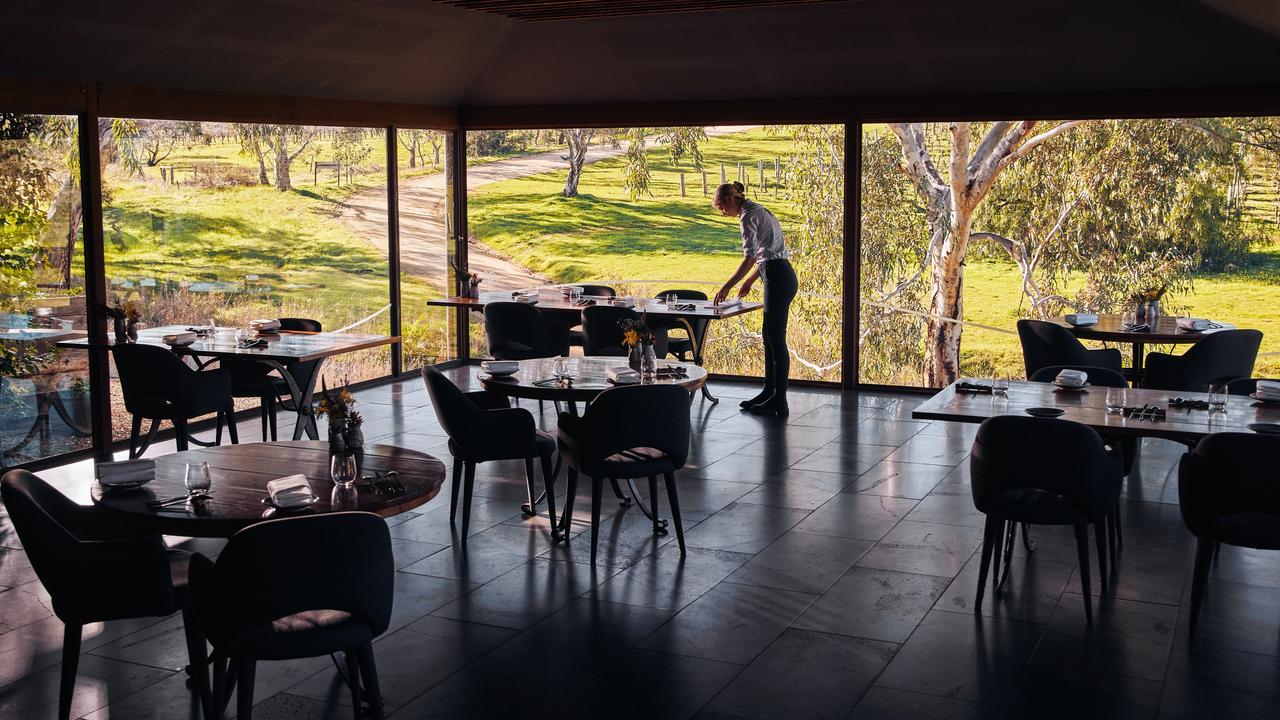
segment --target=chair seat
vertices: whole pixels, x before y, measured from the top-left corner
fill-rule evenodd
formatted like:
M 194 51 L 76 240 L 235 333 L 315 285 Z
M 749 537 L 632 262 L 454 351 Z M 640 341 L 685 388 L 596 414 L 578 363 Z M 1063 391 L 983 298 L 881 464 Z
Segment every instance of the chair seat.
M 1280 515 L 1268 513 L 1249 512 L 1232 514 L 1218 518 L 1214 524 L 1212 533 L 1213 539 L 1232 545 L 1261 549 L 1280 550 Z
M 666 454 L 652 448 L 641 447 L 627 450 L 608 457 L 597 466 L 590 474 L 598 477 L 622 479 L 653 476 L 675 471 L 675 466 Z
M 1078 505 L 1062 495 L 1049 491 L 1033 488 L 1021 488 L 1000 493 L 995 497 L 990 512 L 1004 519 L 1035 524 L 1060 525 L 1069 525 L 1091 522 L 1086 512 Z
M 527 456 L 516 452 L 496 452 L 477 457 L 467 457 L 453 439 L 449 439 L 448 446 L 451 456 L 472 462 L 484 462 L 496 460 L 521 459 Z M 536 457 L 553 456 L 557 446 L 556 436 L 545 431 L 535 430 L 535 441 Z
M 170 567 L 170 572 L 175 604 L 178 608 L 183 609 L 192 607 L 191 593 L 189 580 L 191 560 L 194 554 L 187 551 L 171 549 L 167 551 Z
M 255 659 L 280 660 L 318 656 L 341 650 L 355 648 L 371 641 L 374 635 L 369 625 L 349 613 L 335 610 L 312 610 L 286 616 L 254 629 L 243 641 L 237 651 Z

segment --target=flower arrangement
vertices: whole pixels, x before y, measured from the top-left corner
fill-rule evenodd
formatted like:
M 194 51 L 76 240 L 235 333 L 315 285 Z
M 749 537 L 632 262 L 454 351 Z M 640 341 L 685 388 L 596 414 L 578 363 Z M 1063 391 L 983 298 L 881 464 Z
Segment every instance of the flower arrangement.
M 331 392 L 328 388 L 325 380 L 322 376 L 322 393 L 321 398 L 317 405 L 317 409 L 328 417 L 331 424 L 345 420 L 350 426 L 359 427 L 363 421 L 359 413 L 352 409 L 357 401 L 346 386 Z
M 141 316 L 141 312 L 139 306 L 134 301 L 128 301 L 120 304 L 106 306 L 105 311 L 108 317 L 116 321 L 124 321 L 130 323 L 135 323 L 139 321 Z
M 1161 300 L 1168 288 L 1167 283 L 1157 288 L 1153 287 L 1148 287 L 1135 293 L 1132 299 L 1135 302 L 1155 302 Z
M 468 297 L 478 297 L 479 287 L 483 279 L 475 272 L 468 272 L 466 275 L 466 285 L 468 293 Z
M 620 322 L 623 333 L 623 344 L 630 348 L 634 349 L 642 345 L 653 345 L 655 339 L 652 331 L 642 319 L 627 319 Z

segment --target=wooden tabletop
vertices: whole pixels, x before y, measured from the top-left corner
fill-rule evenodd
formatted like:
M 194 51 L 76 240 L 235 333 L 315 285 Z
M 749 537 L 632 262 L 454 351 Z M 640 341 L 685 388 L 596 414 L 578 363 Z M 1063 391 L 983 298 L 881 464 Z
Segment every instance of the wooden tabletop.
M 1068 328 L 1077 338 L 1128 343 L 1172 344 L 1193 344 L 1214 331 L 1198 332 L 1184 331 L 1177 328 L 1177 316 L 1160 315 L 1147 331 L 1125 331 L 1122 314 L 1100 314 L 1097 324 L 1085 327 L 1071 325 L 1062 317 L 1054 318 L 1054 322 Z
M 721 319 L 749 313 L 764 307 L 762 302 L 744 302 L 723 306 L 716 306 L 708 301 L 682 300 L 679 304 L 695 306 L 690 310 L 674 310 L 654 299 L 649 299 L 644 312 L 650 315 L 663 315 L 675 318 L 700 319 Z M 428 301 L 428 305 L 436 306 L 457 307 L 480 310 L 488 303 L 514 300 L 511 292 L 483 292 L 479 298 L 459 297 L 450 297 Z M 552 297 L 550 293 L 543 293 L 535 307 L 544 312 L 550 312 L 580 314 L 584 306 L 574 305 L 567 299 L 561 296 Z M 603 304 L 608 298 L 589 296 L 583 296 Z M 638 305 L 632 309 L 640 312 Z
M 347 333 L 316 333 L 294 332 L 267 333 L 259 336 L 267 341 L 267 345 L 246 349 L 236 347 L 234 328 L 218 328 L 217 334 L 211 338 L 198 338 L 190 345 L 171 348 L 175 353 L 217 358 L 236 358 L 256 360 L 272 360 L 283 363 L 309 362 L 341 354 L 400 342 L 399 336 Z M 144 329 L 139 332 L 138 343 L 169 348 L 162 341 L 163 336 L 187 332 L 188 325 L 172 325 Z M 91 346 L 87 336 L 75 339 L 58 342 L 57 347 L 86 349 Z M 110 339 L 104 347 L 112 346 L 115 342 Z
M 1247 396 L 1229 396 L 1226 414 L 1211 414 L 1206 410 L 1168 407 L 1169 399 L 1179 397 L 1190 400 L 1207 400 L 1207 394 L 1128 388 L 1125 405 L 1136 408 L 1150 403 L 1167 410 L 1166 420 L 1136 420 L 1105 411 L 1106 387 L 1091 387 L 1083 392 L 1062 391 L 1052 384 L 1024 381 L 1012 381 L 1006 398 L 985 394 L 956 392 L 956 382 L 940 391 L 912 412 L 912 418 L 977 423 L 997 415 L 1026 415 L 1024 409 L 1032 407 L 1057 407 L 1065 411 L 1060 418 L 1088 425 L 1108 435 L 1147 436 L 1193 443 L 1207 435 L 1220 432 L 1252 432 L 1246 425 L 1257 422 L 1280 422 L 1280 405 L 1260 403 Z M 986 381 L 968 379 L 972 382 L 990 384 Z
M 438 495 L 445 477 L 444 463 L 431 455 L 399 447 L 383 445 L 366 445 L 363 473 L 370 476 L 376 471 L 396 470 L 407 492 L 394 497 L 356 488 L 336 491 L 329 477 L 328 442 L 296 441 L 229 445 L 185 451 L 156 458 L 155 480 L 135 490 L 106 490 L 95 481 L 90 495 L 95 503 L 122 513 L 142 531 L 190 537 L 228 537 L 241 529 L 262 520 L 286 516 L 264 504 L 267 482 L 294 473 L 304 473 L 319 501 L 299 513 L 308 514 L 358 510 L 389 517 L 424 504 Z M 209 462 L 212 481 L 212 497 L 199 511 L 185 504 L 157 511 L 146 508 L 147 501 L 187 494 L 184 481 L 186 463 Z
M 626 367 L 628 362 L 626 357 L 574 357 L 568 359 L 569 373 L 573 380 L 572 385 L 564 386 L 546 381 L 553 379 L 553 358 L 536 359 L 519 361 L 520 370 L 512 376 L 493 377 L 479 370 L 478 378 L 485 389 L 512 397 L 545 400 L 575 402 L 589 402 L 602 392 L 616 386 L 607 380 L 607 370 L 612 367 Z M 707 371 L 698 365 L 665 360 L 658 360 L 658 367 L 685 367 L 687 377 L 678 379 L 657 379 L 654 384 L 680 385 L 692 393 L 702 387 L 707 377 Z

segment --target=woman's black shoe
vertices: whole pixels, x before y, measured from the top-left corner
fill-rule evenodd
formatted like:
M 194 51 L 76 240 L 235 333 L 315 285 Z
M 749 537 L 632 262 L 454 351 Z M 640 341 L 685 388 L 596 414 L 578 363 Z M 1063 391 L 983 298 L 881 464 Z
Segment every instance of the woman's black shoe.
M 789 407 L 784 403 L 778 403 L 768 402 L 747 407 L 746 411 L 754 415 L 764 416 L 789 417 Z
M 741 401 L 739 406 L 743 409 L 748 409 L 753 406 L 761 404 L 767 401 L 767 396 L 763 393 L 750 399 Z

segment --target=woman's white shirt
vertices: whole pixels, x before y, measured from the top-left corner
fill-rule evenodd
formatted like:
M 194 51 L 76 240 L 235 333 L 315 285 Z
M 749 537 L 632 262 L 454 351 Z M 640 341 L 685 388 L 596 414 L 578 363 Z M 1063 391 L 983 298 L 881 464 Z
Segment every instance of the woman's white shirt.
M 753 259 L 757 264 L 776 259 L 787 259 L 788 255 L 780 223 L 769 209 L 753 201 L 744 199 L 739 216 L 743 245 L 744 255 Z

